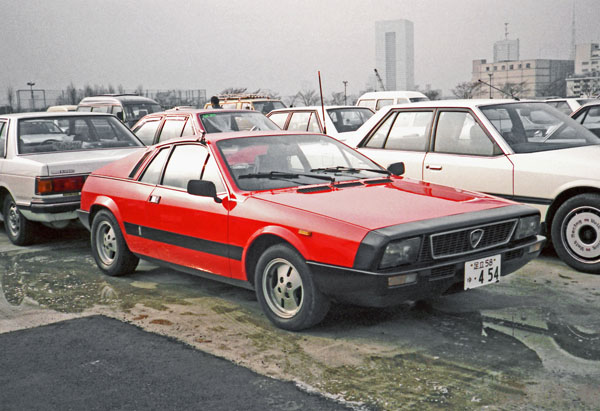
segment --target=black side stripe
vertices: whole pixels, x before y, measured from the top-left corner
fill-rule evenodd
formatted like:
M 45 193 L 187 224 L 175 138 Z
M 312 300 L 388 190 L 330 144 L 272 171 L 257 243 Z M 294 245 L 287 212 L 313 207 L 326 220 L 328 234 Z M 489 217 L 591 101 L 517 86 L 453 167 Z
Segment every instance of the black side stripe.
M 126 222 L 124 222 L 125 230 L 128 235 L 135 236 L 180 247 L 215 255 L 228 258 L 239 261 L 242 259 L 243 248 L 223 243 L 203 239 L 152 228 Z
M 489 193 L 485 193 L 487 194 L 507 199 L 523 203 L 543 205 L 550 205 L 553 200 L 551 199 L 539 198 L 535 197 L 517 196 L 503 194 Z

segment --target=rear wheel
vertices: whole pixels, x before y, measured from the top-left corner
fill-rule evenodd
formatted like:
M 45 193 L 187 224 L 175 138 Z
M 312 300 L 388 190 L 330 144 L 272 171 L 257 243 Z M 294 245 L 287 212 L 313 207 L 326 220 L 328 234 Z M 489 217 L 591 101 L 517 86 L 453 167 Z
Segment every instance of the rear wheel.
M 600 274 L 600 194 L 582 194 L 569 199 L 559 207 L 553 220 L 551 230 L 551 234 L 554 247 L 559 257 L 569 265 L 577 270 L 594 274 Z
M 308 328 L 320 322 L 328 312 L 329 306 L 329 299 L 317 289 L 313 281 L 311 272 L 301 255 L 297 251 L 286 245 L 280 244 L 269 248 L 260 256 L 255 273 L 255 286 L 257 297 L 262 308 L 269 320 L 279 327 L 285 329 L 295 331 Z
M 106 274 L 112 276 L 117 276 L 133 272 L 137 266 L 139 260 L 128 248 L 119 226 L 114 216 L 109 211 L 103 210 L 97 213 L 94 217 L 91 229 L 91 242 L 92 254 L 99 268 Z
M 16 245 L 23 246 L 31 244 L 34 239 L 35 223 L 32 222 L 26 219 L 19 210 L 14 200 L 11 195 L 7 194 L 4 201 L 3 208 L 3 214 L 5 229 L 8 237 L 11 242 Z

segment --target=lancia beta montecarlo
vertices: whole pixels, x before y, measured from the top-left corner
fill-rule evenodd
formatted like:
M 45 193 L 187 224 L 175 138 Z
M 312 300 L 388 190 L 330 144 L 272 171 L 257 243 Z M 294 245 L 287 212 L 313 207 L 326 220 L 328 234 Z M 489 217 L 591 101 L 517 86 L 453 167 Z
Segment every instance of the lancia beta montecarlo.
M 100 269 L 110 276 L 134 272 L 139 258 L 255 290 L 264 313 L 278 327 L 295 331 L 318 324 L 325 317 L 331 300 L 366 306 L 382 307 L 500 282 L 501 277 L 516 270 L 538 255 L 546 239 L 538 234 L 540 215 L 536 209 L 499 198 L 401 177 L 403 163 L 393 164 L 388 171 L 341 142 L 325 135 L 274 131 L 211 134 L 199 138 L 173 140 L 147 148 L 95 171 L 84 183 L 79 218 L 91 231 L 92 253 Z

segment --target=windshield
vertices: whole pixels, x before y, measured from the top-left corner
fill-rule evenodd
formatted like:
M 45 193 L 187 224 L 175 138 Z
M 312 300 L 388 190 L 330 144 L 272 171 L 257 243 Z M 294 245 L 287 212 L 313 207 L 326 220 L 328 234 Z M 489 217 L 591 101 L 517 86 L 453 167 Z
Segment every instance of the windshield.
M 588 130 L 558 110 L 545 103 L 536 103 L 525 102 L 517 103 L 503 104 L 481 107 L 483 113 L 511 147 L 515 153 L 523 153 L 543 151 L 600 144 L 600 139 Z
M 328 109 L 327 113 L 332 121 L 338 133 L 351 132 L 356 130 L 368 119 L 374 114 L 369 108 L 340 108 L 338 109 Z
M 303 135 L 287 135 L 251 137 L 244 137 L 219 141 L 217 145 L 238 187 L 243 190 L 253 191 L 258 190 L 267 190 L 328 182 L 353 180 L 365 178 L 377 178 L 389 174 L 366 157 L 328 136 L 305 134 Z
M 281 101 L 275 100 L 264 100 L 260 101 L 253 101 L 253 105 L 255 110 L 264 113 L 262 114 L 266 114 L 276 109 L 280 109 L 286 107 Z
M 80 116 L 68 117 L 62 116 L 57 118 L 49 117 L 34 119 L 20 119 L 18 125 L 18 149 L 20 154 L 56 152 L 122 147 L 135 147 L 143 145 L 115 116 Z
M 237 131 L 252 131 L 257 130 L 261 131 L 274 130 L 279 130 L 279 127 L 265 116 L 264 114 L 253 111 L 229 112 L 213 112 L 199 115 L 203 127 L 207 133 L 215 133 Z

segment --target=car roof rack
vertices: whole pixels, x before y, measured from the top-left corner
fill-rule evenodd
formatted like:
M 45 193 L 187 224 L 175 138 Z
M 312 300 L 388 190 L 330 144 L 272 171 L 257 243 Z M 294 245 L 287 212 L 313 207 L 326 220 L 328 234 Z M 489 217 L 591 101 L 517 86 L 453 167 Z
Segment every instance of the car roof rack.
M 267 95 L 258 94 L 244 93 L 234 93 L 232 94 L 220 94 L 216 96 L 221 100 L 234 99 L 242 100 L 240 99 L 271 99 L 273 98 Z

